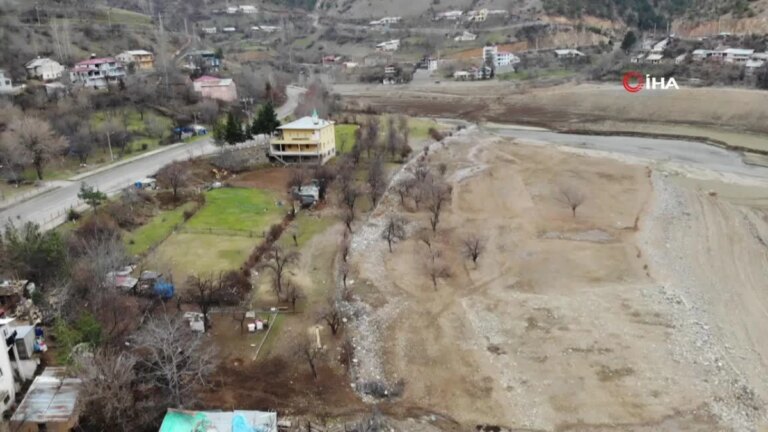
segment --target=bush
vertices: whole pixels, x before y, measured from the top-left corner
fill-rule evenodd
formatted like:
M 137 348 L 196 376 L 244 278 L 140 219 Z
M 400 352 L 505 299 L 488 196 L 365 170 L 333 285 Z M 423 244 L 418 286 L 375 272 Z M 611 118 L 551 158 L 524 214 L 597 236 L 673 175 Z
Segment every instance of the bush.
M 76 221 L 80 219 L 82 215 L 78 211 L 73 208 L 70 208 L 67 212 L 67 221 L 72 222 Z
M 442 133 L 432 126 L 430 129 L 429 127 L 428 133 L 431 138 L 436 141 L 442 141 L 445 137 Z
M 146 151 L 148 149 L 148 145 L 147 143 L 143 143 L 141 146 L 141 150 L 144 151 Z
M 183 215 L 184 222 L 185 221 L 187 221 L 197 212 L 193 209 L 187 209 L 189 210 L 184 210 Z

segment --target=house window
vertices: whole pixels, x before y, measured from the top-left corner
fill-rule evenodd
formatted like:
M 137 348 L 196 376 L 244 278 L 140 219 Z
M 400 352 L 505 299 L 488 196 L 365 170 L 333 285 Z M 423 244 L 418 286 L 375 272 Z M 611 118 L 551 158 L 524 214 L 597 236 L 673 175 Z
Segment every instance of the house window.
M 7 406 L 10 401 L 10 394 L 6 394 L 5 399 L 4 397 L 3 404 Z
M 11 86 L 11 82 L 10 80 L 6 80 L 5 83 L 6 84 L 4 85 Z

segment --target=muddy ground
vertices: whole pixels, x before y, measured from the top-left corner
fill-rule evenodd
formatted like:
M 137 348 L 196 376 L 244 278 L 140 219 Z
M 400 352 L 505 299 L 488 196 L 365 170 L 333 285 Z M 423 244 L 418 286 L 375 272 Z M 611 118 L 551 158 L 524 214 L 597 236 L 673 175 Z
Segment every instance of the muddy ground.
M 397 197 L 389 195 L 354 236 L 353 261 L 361 314 L 354 323 L 358 358 L 357 381 L 404 379 L 407 389 L 395 405 L 440 413 L 468 429 L 480 424 L 500 425 L 515 430 L 744 431 L 766 426 L 768 356 L 766 335 L 768 292 L 764 291 L 768 202 L 762 188 L 694 180 L 630 161 L 509 140 L 469 130 L 433 147 L 430 164 L 447 164 L 446 178 L 453 186 L 451 205 L 444 214 L 431 250 L 438 250 L 452 272 L 434 288 L 425 270 L 430 249 L 412 236 L 389 251 L 380 236 L 385 218 L 393 212 L 407 217 L 409 234 L 428 223 L 426 213 L 401 206 Z M 476 266 L 461 255 L 461 240 L 471 233 L 483 236 L 486 249 Z M 582 190 L 587 198 L 574 215 L 558 198 L 564 184 Z

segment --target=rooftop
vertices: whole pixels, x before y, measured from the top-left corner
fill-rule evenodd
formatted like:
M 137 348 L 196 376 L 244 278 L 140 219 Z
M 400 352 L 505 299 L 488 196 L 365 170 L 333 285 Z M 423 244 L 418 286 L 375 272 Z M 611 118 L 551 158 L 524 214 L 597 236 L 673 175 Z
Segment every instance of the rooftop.
M 194 80 L 194 83 L 198 83 L 204 86 L 227 86 L 233 84 L 233 80 L 230 78 L 222 78 L 211 76 L 204 75 Z
M 169 409 L 160 428 L 159 432 L 211 432 L 236 431 L 277 432 L 277 414 L 273 412 L 251 411 L 230 411 L 226 412 L 216 411 L 186 411 Z
M 126 50 L 125 53 L 136 56 L 147 55 L 152 55 L 154 54 L 150 52 L 145 50 Z
M 279 127 L 278 129 L 285 130 L 289 130 L 293 129 L 300 130 L 312 130 L 321 129 L 333 124 L 333 123 L 327 120 L 322 119 L 311 116 L 306 116 L 285 125 Z
M 59 63 L 49 58 L 39 58 L 39 57 L 33 60 L 32 60 L 26 64 L 26 68 L 33 68 L 41 66 L 47 64 L 52 63 Z
M 23 423 L 30 423 L 35 424 L 65 422 L 69 421 L 75 413 L 78 392 L 81 385 L 81 380 L 65 377 L 65 367 L 47 367 L 41 375 L 35 378 L 23 400 L 13 415 L 11 421 Z
M 106 57 L 104 58 L 94 58 L 86 60 L 76 63 L 75 67 L 80 66 L 95 65 L 107 63 L 114 63 L 117 61 L 112 57 Z

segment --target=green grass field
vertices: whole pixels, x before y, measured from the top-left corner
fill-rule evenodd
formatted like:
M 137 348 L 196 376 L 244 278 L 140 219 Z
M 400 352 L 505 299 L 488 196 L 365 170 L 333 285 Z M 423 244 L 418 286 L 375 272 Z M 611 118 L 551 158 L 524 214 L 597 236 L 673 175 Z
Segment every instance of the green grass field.
M 195 203 L 187 203 L 171 211 L 164 211 L 157 215 L 148 223 L 125 235 L 124 237 L 129 253 L 133 255 L 140 255 L 146 252 L 152 247 L 164 240 L 171 233 L 175 227 L 183 222 L 183 215 L 184 211 L 194 208 Z
M 148 257 L 146 261 L 155 265 L 170 268 L 175 282 L 182 285 L 189 276 L 215 274 L 219 272 L 237 269 L 243 264 L 253 249 L 261 240 L 247 237 L 222 236 L 203 234 L 191 234 L 178 232 L 173 234 L 166 240 L 152 253 Z
M 277 207 L 276 202 L 277 198 L 271 192 L 255 189 L 233 188 L 224 188 L 210 191 L 206 193 L 206 205 L 193 217 L 187 223 L 188 228 L 201 230 L 210 229 L 215 230 L 250 231 L 259 232 L 266 231 L 271 225 L 280 221 L 285 209 Z
M 355 144 L 355 132 L 358 128 L 358 126 L 353 124 L 340 124 L 335 126 L 335 130 L 336 148 L 337 154 L 343 154 L 349 152 Z

